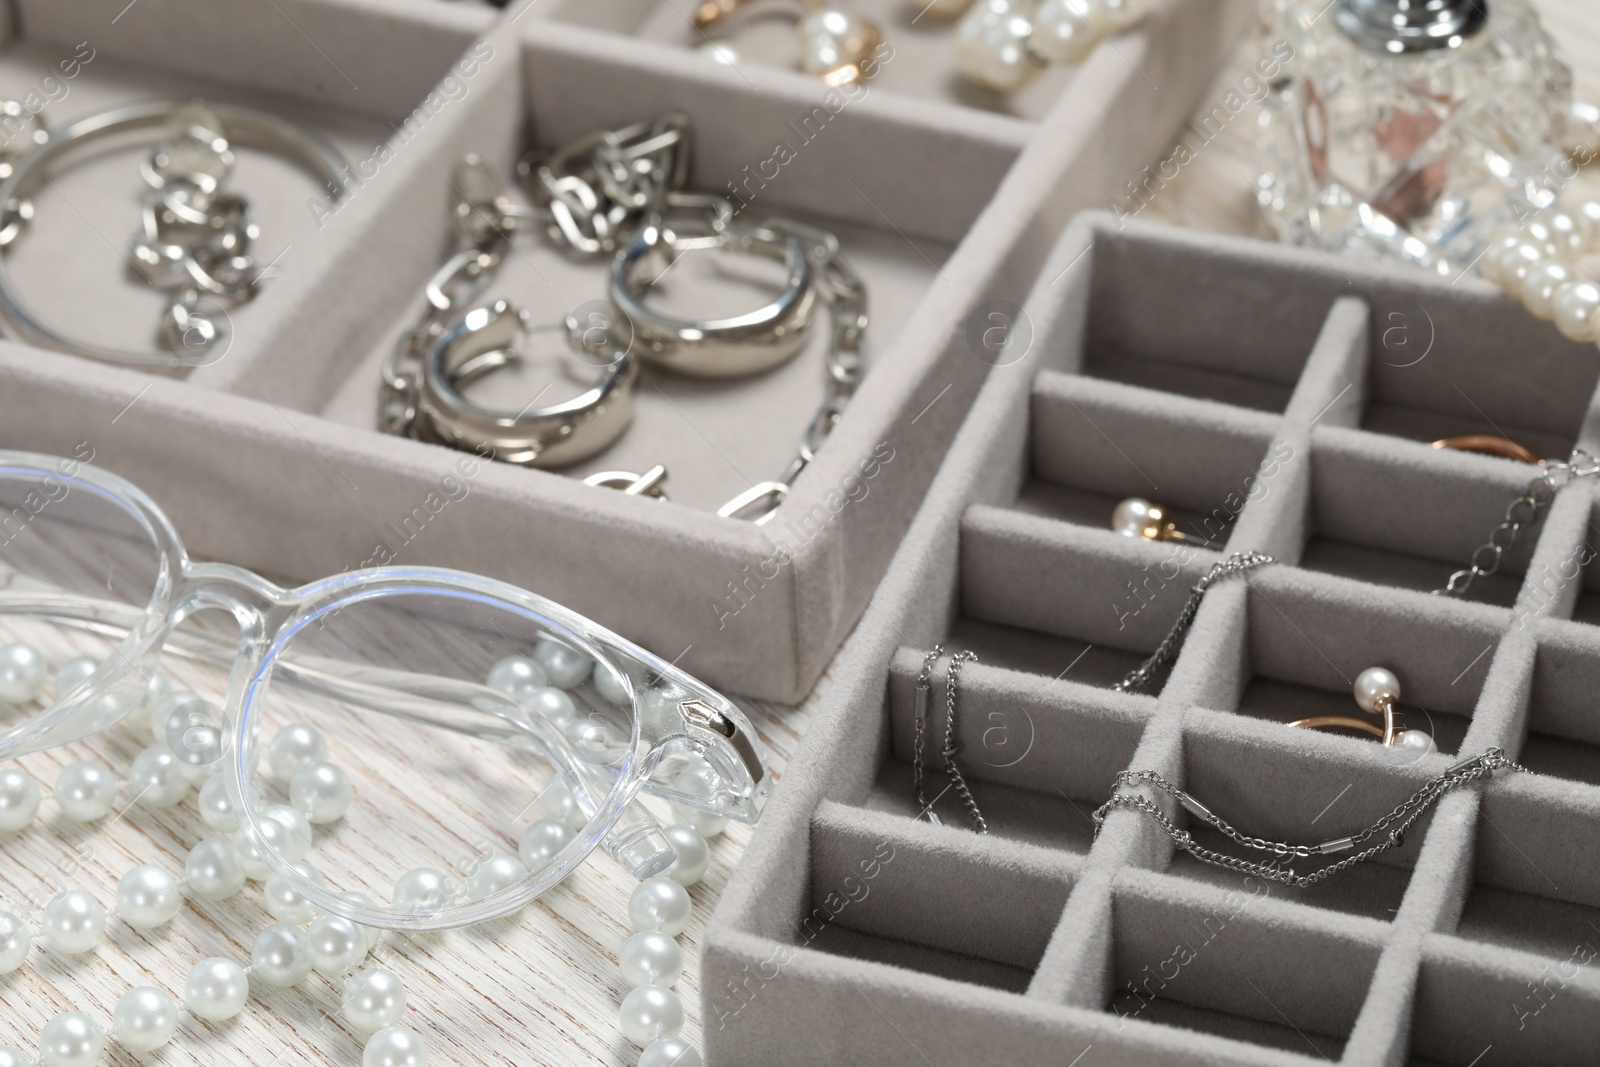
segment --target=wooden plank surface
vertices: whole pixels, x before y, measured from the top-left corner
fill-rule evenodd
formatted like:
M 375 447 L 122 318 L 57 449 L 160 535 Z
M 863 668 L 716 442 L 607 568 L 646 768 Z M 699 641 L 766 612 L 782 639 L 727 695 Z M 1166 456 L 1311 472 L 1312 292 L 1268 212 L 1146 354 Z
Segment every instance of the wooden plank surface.
M 627 936 L 626 903 L 635 882 L 612 859 L 598 853 L 580 872 L 518 917 L 477 930 L 384 939 L 373 957 L 402 976 L 409 994 L 408 1024 L 428 1036 L 436 1065 L 617 1065 L 634 1063 L 638 1053 L 617 1030 L 617 1007 L 625 990 L 616 972 L 616 951 Z M 152 984 L 178 995 L 190 966 L 203 956 L 222 955 L 246 963 L 253 936 L 270 920 L 262 905 L 260 883 L 251 883 L 241 895 L 220 905 L 189 899 L 168 929 L 142 933 L 114 920 L 99 952 L 67 960 L 36 950 L 24 970 L 0 978 L 0 1040 L 33 1051 L 40 1026 L 57 1011 L 84 1010 L 105 1024 L 118 997 L 133 985 Z M 180 873 L 188 848 L 207 835 L 191 800 L 164 812 L 132 806 L 88 828 L 66 823 L 50 806 L 28 832 L 0 837 L 0 906 L 36 921 L 44 901 L 61 888 L 84 888 L 109 905 L 119 876 L 136 863 L 155 863 Z M 338 1015 L 339 992 L 315 976 L 300 988 L 256 994 L 239 1018 L 221 1025 L 186 1020 L 177 1039 L 163 1051 L 140 1060 L 113 1046 L 108 1063 L 271 1065 L 360 1063 L 361 1039 Z M 1243 114 L 1154 198 L 1142 215 L 1211 231 L 1269 236 L 1249 190 L 1251 113 Z M 686 973 L 678 987 L 690 1016 L 685 1037 L 700 1042 L 697 938 L 751 831 L 737 825 L 713 843 L 712 871 L 692 892 L 696 914 L 684 937 Z M 1600 28 L 1591 0 L 1541 0 L 1540 10 L 1575 68 L 1579 97 L 1600 101 Z M 20 765 L 47 789 L 64 762 L 92 756 L 123 775 L 146 738 L 124 725 L 93 739 L 23 759 Z M 803 706 L 791 709 L 747 704 L 781 773 L 828 681 L 826 677 Z M 391 791 L 397 806 L 439 788 L 422 763 L 389 766 L 386 781 L 362 789 Z M 202 693 L 220 694 L 223 682 L 213 669 L 171 661 L 165 668 L 179 683 Z M 1203 114 L 1236 83 L 1255 46 L 1247 44 L 1195 109 Z M 35 634 L 57 666 L 82 645 Z M 382 857 L 389 845 L 376 837 L 350 845 Z M 371 744 L 385 743 L 375 726 Z

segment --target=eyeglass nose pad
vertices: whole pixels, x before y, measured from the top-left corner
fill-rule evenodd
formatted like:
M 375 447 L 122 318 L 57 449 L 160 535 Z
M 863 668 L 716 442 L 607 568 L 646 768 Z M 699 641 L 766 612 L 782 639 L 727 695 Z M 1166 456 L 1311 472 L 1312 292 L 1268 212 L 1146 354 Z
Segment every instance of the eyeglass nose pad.
M 661 823 L 635 800 L 624 807 L 601 841 L 601 846 L 633 875 L 641 880 L 664 872 L 677 859 L 676 852 L 666 838 Z M 592 818 L 599 807 L 598 802 L 616 781 L 604 768 L 574 761 L 580 779 L 579 788 L 570 789 L 585 818 Z

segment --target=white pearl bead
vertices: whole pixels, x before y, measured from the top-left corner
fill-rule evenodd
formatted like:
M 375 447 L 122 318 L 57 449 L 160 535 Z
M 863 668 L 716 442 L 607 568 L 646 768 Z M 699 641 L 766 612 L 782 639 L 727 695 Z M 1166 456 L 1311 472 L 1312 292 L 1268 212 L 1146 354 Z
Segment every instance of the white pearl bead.
M 281 923 L 298 924 L 309 923 L 321 913 L 321 909 L 301 895 L 281 873 L 273 872 L 267 877 L 263 890 L 263 902 L 267 911 Z M 322 877 L 314 867 L 304 863 L 297 863 L 292 866 L 302 878 L 319 886 L 324 884 Z
M 638 1063 L 638 1067 L 704 1067 L 704 1061 L 698 1050 L 677 1036 L 658 1040 L 646 1047 L 641 1054 Z
M 152 808 L 172 807 L 189 793 L 190 783 L 182 773 L 173 754 L 164 747 L 151 746 L 142 751 L 134 760 L 129 772 L 128 793 L 141 805 Z
M 691 911 L 692 903 L 684 887 L 669 878 L 658 876 L 644 880 L 634 891 L 629 900 L 629 919 L 635 931 L 657 931 L 674 936 L 682 932 L 687 926 Z
M 632 989 L 624 999 L 619 1011 L 620 1028 L 628 1039 L 638 1045 L 647 1045 L 659 1039 L 676 1036 L 684 1024 L 684 1014 L 681 1001 L 673 991 L 649 985 Z
M 478 863 L 468 880 L 468 894 L 473 899 L 482 899 L 509 888 L 528 878 L 529 870 L 518 858 L 498 853 L 485 858 Z
M 1148 0 L 1097 0 L 1093 21 L 1107 34 L 1117 33 L 1132 27 L 1142 21 L 1148 13 Z
M 279 923 L 267 927 L 256 939 L 251 954 L 250 977 L 273 987 L 284 988 L 297 985 L 309 975 L 313 966 L 313 959 L 309 948 L 307 934 L 295 926 Z
M 331 978 L 337 977 L 356 969 L 366 957 L 369 946 L 366 931 L 349 920 L 336 915 L 324 915 L 311 923 L 306 936 L 312 965 L 319 973 Z
M 538 799 L 538 808 L 543 815 L 552 820 L 560 822 L 575 830 L 583 827 L 587 823 L 587 819 L 573 794 L 560 779 L 554 779 Z
M 426 1067 L 429 1061 L 426 1043 L 420 1034 L 404 1026 L 394 1025 L 380 1030 L 369 1038 L 363 1052 L 363 1067 Z
M 1430 734 L 1425 731 L 1417 729 L 1405 729 L 1399 736 L 1397 746 L 1411 752 L 1421 755 L 1437 752 L 1437 746 Z
M 550 863 L 558 852 L 573 840 L 575 833 L 568 825 L 552 820 L 542 820 L 531 825 L 524 833 L 519 846 L 519 854 L 522 862 L 529 871 L 538 871 Z
M 245 881 L 245 874 L 239 862 L 233 840 L 213 838 L 199 842 L 190 852 L 186 864 L 186 879 L 190 890 L 203 899 L 215 901 L 232 897 L 242 889 Z
M 587 762 L 602 766 L 615 762 L 627 752 L 628 737 L 620 724 L 613 724 L 597 714 L 590 714 L 571 718 L 563 724 L 563 729 L 570 746 Z
M 1074 66 L 1084 61 L 1101 39 L 1101 33 L 1085 14 L 1082 0 L 1044 0 L 1033 15 L 1033 33 L 1029 43 L 1038 54 L 1053 63 Z
M 191 692 L 176 689 L 160 675 L 154 675 L 149 686 L 146 707 L 147 726 L 156 744 L 165 744 L 167 727 L 172 715 L 186 704 L 204 699 Z M 157 688 L 161 689 L 160 695 L 154 695 Z
M 305 724 L 291 724 L 279 731 L 269 744 L 267 756 L 272 776 L 280 782 L 287 783 L 301 767 L 328 760 L 328 745 L 319 731 Z
M 436 869 L 420 868 L 407 872 L 397 880 L 391 899 L 393 907 L 415 912 L 435 911 L 454 901 L 460 894 L 459 887 L 447 876 Z
M 104 1036 L 98 1025 L 84 1013 L 72 1012 L 58 1015 L 45 1024 L 41 1031 L 39 1045 L 38 1067 L 93 1067 L 100 1063 L 104 1050 Z
M 645 931 L 632 934 L 619 953 L 619 971 L 630 986 L 656 985 L 665 988 L 675 984 L 682 972 L 682 951 L 676 939 L 658 931 Z
M 1150 522 L 1151 512 L 1155 505 L 1143 498 L 1131 497 L 1121 501 L 1114 510 L 1111 523 L 1113 531 L 1126 537 L 1135 538 L 1143 537 L 1144 530 Z
M 83 760 L 66 765 L 59 774 L 52 796 L 62 813 L 72 821 L 87 822 L 101 818 L 108 814 L 114 805 L 118 789 L 118 783 L 110 771 L 100 763 L 92 760 Z
M 67 662 L 56 672 L 56 692 L 58 699 L 71 693 L 80 685 L 87 681 L 99 667 L 99 661 L 89 657 L 78 657 Z
M 29 826 L 37 814 L 41 801 L 41 793 L 36 783 L 23 772 L 13 769 L 0 770 L 0 832 L 18 832 Z
M 699 54 L 715 62 L 728 66 L 737 66 L 743 61 L 741 55 L 734 46 L 724 41 L 709 41 L 701 44 L 697 50 Z
M 13 643 L 0 647 L 0 702 L 18 705 L 30 702 L 42 693 L 49 680 L 49 673 L 43 657 L 37 649 L 24 643 Z
M 543 670 L 529 658 L 521 656 L 509 656 L 497 662 L 488 673 L 486 684 L 490 687 L 525 703 L 524 695 L 549 684 Z
M 1588 280 L 1576 280 L 1564 285 L 1557 291 L 1554 303 L 1554 322 L 1562 334 L 1571 340 L 1583 342 L 1596 340 L 1596 317 L 1600 310 L 1600 285 Z
M 709 844 L 704 835 L 690 826 L 674 825 L 662 828 L 664 835 L 677 854 L 677 858 L 665 874 L 682 885 L 687 886 L 695 884 L 703 878 L 709 866 L 711 856 Z
M 34 1067 L 34 1061 L 24 1053 L 12 1046 L 0 1046 L 0 1067 Z
M 356 1029 L 367 1032 L 375 1032 L 396 1024 L 403 1017 L 406 1003 L 406 995 L 400 978 L 392 972 L 381 968 L 374 968 L 353 975 L 345 983 L 341 1009 L 345 1017 Z
M 208 1021 L 222 1021 L 237 1016 L 247 1002 L 249 991 L 249 980 L 243 969 L 232 961 L 221 958 L 208 958 L 195 965 L 188 977 L 185 989 L 185 1003 L 191 1014 Z
M 0 974 L 6 974 L 16 970 L 25 962 L 31 946 L 32 937 L 28 927 L 18 916 L 7 912 L 0 912 Z
M 1501 284 L 1509 294 L 1520 298 L 1521 286 L 1530 272 L 1550 257 L 1544 245 L 1525 240 L 1503 256 L 1500 268 L 1500 276 Z
M 709 800 L 721 790 L 721 776 L 709 762 L 701 757 L 696 757 L 694 761 L 680 770 L 673 779 L 673 784 L 676 789 L 687 796 Z M 684 805 L 674 805 L 674 810 L 679 822 L 694 828 L 709 840 L 721 834 L 726 826 L 727 818 Z
M 327 762 L 320 762 L 300 767 L 292 777 L 289 791 L 292 805 L 304 813 L 311 823 L 320 825 L 334 822 L 343 817 L 352 802 L 353 788 L 349 778 L 339 767 Z
M 582 683 L 588 676 L 593 663 L 590 657 L 553 639 L 542 639 L 535 646 L 533 658 L 548 680 L 549 685 L 563 689 L 570 689 Z
M 191 782 L 203 782 L 219 770 L 223 751 L 220 708 L 202 698 L 196 698 L 185 702 L 170 714 L 164 726 L 163 739 L 177 760 L 180 773 Z
M 228 835 L 237 832 L 240 823 L 229 798 L 225 779 L 220 776 L 212 776 L 200 788 L 197 802 L 202 819 L 211 830 Z
M 1584 221 L 1569 213 L 1557 210 L 1541 212 L 1529 220 L 1525 229 L 1528 239 L 1543 243 L 1553 254 L 1564 257 L 1582 253 L 1587 242 L 1587 231 Z
M 826 9 L 810 13 L 802 19 L 799 29 L 802 45 L 801 68 L 809 74 L 824 74 L 844 65 L 857 62 L 867 55 L 872 39 L 865 20 L 852 13 L 837 9 Z
M 623 708 L 631 707 L 631 698 L 628 686 L 621 675 L 613 668 L 607 665 L 597 664 L 593 676 L 594 685 L 597 692 L 605 701 Z
M 149 865 L 142 865 L 128 872 L 118 884 L 116 909 L 118 916 L 130 925 L 140 929 L 154 928 L 170 921 L 176 914 L 182 902 L 181 886 L 178 879 L 160 867 Z
M 113 1038 L 128 1051 L 139 1053 L 151 1052 L 165 1044 L 175 1033 L 179 1019 L 178 1009 L 171 997 L 161 990 L 151 987 L 139 987 L 130 991 L 119 1000 L 114 1010 L 111 1031 Z
M 1028 55 L 1028 39 L 1033 29 L 1027 18 L 1018 13 L 997 13 L 996 7 L 1009 8 L 1010 4 L 998 5 L 989 0 L 977 6 L 964 17 L 956 35 L 955 55 L 958 68 L 964 76 L 977 83 L 1001 91 L 1010 91 L 1021 87 L 1036 75 L 1038 69 Z
M 263 851 L 277 855 L 291 862 L 303 860 L 310 850 L 312 843 L 312 833 L 308 821 L 299 811 L 286 805 L 273 805 L 263 810 L 257 823 L 256 832 L 259 837 L 259 845 L 246 829 L 241 829 L 234 837 L 235 849 L 241 868 L 248 878 L 264 881 L 272 869 L 263 857 Z
M 1568 265 L 1556 260 L 1547 260 L 1529 271 L 1521 286 L 1521 296 L 1527 310 L 1536 317 L 1548 321 L 1554 317 L 1554 302 L 1557 289 L 1574 279 L 1573 271 Z
M 1395 674 L 1387 669 L 1379 667 L 1372 667 L 1360 672 L 1353 686 L 1354 697 L 1359 707 L 1364 711 L 1371 713 L 1377 713 L 1377 699 L 1384 694 L 1390 695 L 1395 701 L 1399 700 L 1401 692 L 1400 684 Z
M 523 698 L 523 704 L 531 711 L 541 716 L 557 729 L 565 730 L 578 716 L 579 712 L 571 697 L 563 690 L 549 685 L 528 691 Z
M 50 948 L 64 954 L 79 954 L 94 950 L 103 936 L 107 915 L 106 910 L 88 893 L 74 890 L 58 894 L 49 901 L 43 910 L 39 932 L 40 940 Z

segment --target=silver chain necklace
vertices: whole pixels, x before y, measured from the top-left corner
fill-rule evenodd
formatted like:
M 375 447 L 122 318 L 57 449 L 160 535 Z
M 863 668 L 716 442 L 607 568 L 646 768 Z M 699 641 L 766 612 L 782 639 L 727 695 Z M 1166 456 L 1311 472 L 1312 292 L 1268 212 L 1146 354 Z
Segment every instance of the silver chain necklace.
M 1600 474 L 1600 462 L 1583 450 L 1575 449 L 1567 462 L 1546 461 L 1541 464 L 1541 471 L 1529 484 L 1525 492 L 1508 504 L 1503 522 L 1492 531 L 1488 540 L 1475 551 L 1467 567 L 1452 573 L 1445 587 L 1435 591 L 1437 595 L 1463 597 L 1476 579 L 1498 573 L 1504 553 L 1514 546 L 1521 531 L 1535 522 L 1542 510 L 1550 505 L 1560 490 L 1577 479 Z
M 966 662 L 975 662 L 978 656 L 968 649 L 951 655 L 946 674 L 946 716 L 943 746 L 940 752 L 944 767 L 978 834 L 988 834 L 988 828 L 969 787 L 955 761 L 959 748 L 955 741 L 956 705 L 961 665 Z M 916 684 L 913 778 L 913 789 L 920 816 L 935 824 L 942 823 L 924 794 L 924 749 L 932 670 L 938 659 L 945 654 L 944 646 L 936 644 L 925 656 Z
M 1136 668 L 1111 688 L 1115 691 L 1128 692 L 1143 688 L 1149 684 L 1158 669 L 1175 658 L 1188 631 L 1192 625 L 1206 591 L 1217 581 L 1274 562 L 1274 558 L 1257 550 L 1233 554 L 1216 564 L 1197 581 L 1173 625 L 1152 654 Z
M 1419 788 L 1412 796 L 1363 831 L 1310 846 L 1271 841 L 1243 834 L 1188 793 L 1174 786 L 1155 771 L 1123 771 L 1116 777 L 1110 799 L 1093 814 L 1097 835 L 1109 810 L 1118 806 L 1143 811 L 1158 823 L 1179 848 L 1208 864 L 1257 876 L 1298 888 L 1309 887 L 1337 872 L 1403 844 L 1404 834 L 1442 795 L 1462 785 L 1491 776 L 1496 769 L 1526 770 L 1505 757 L 1502 749 L 1493 746 L 1481 754 L 1461 760 Z M 1190 832 L 1179 828 L 1154 802 L 1141 796 L 1117 791 L 1117 787 L 1143 782 L 1161 789 L 1196 818 L 1246 848 L 1273 854 L 1276 862 L 1255 862 L 1197 845 Z M 1334 854 L 1358 848 L 1376 839 L 1375 843 L 1350 856 L 1301 876 L 1279 862 Z

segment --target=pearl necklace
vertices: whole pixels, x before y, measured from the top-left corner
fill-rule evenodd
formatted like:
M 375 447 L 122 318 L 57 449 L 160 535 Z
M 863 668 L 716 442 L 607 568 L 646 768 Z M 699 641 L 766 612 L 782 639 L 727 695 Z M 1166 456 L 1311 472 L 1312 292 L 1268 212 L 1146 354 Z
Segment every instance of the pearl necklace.
M 1133 27 L 1145 17 L 1148 0 L 979 0 L 969 8 L 970 0 L 935 0 L 928 11 L 948 17 L 961 16 L 956 32 L 955 52 L 958 68 L 965 77 L 982 86 L 1006 92 L 1021 88 L 1049 64 L 1072 65 L 1083 63 L 1103 38 Z
M 1508 295 L 1521 300 L 1529 312 L 1541 319 L 1552 321 L 1565 336 L 1578 342 L 1596 341 L 1600 331 L 1600 284 L 1579 271 L 1585 255 L 1600 251 L 1600 200 L 1572 197 L 1566 207 L 1544 211 L 1529 217 L 1525 222 L 1503 224 L 1490 234 L 1487 250 L 1478 261 L 1481 275 L 1499 285 Z
M 66 889 L 46 903 L 37 927 L 0 911 L 0 975 L 22 967 L 35 943 L 67 956 L 94 951 L 112 917 L 140 930 L 159 928 L 177 916 L 185 889 L 204 900 L 223 900 L 241 892 L 246 879 L 264 880 L 263 903 L 276 922 L 258 934 L 247 966 L 220 957 L 201 960 L 189 972 L 182 1001 L 151 985 L 134 988 L 117 1001 L 108 1031 L 130 1053 L 154 1052 L 172 1040 L 183 1014 L 214 1022 L 234 1018 L 246 1006 L 252 981 L 280 989 L 301 984 L 313 971 L 342 984 L 341 1011 L 352 1026 L 371 1035 L 364 1045 L 363 1067 L 427 1067 L 429 1050 L 422 1035 L 400 1024 L 407 1004 L 402 980 L 384 967 L 358 970 L 382 935 L 317 909 L 279 878 L 240 829 L 210 751 L 220 740 L 215 707 L 157 674 L 148 688 L 146 720 L 158 743 L 139 754 L 123 787 L 103 765 L 86 759 L 64 767 L 49 798 L 74 822 L 92 822 L 110 813 L 120 792 L 148 807 L 170 807 L 200 781 L 199 810 L 208 827 L 222 835 L 194 845 L 182 879 L 152 864 L 133 868 L 118 883 L 116 906 L 106 910 L 90 893 Z M 710 863 L 709 839 L 722 833 L 725 818 L 675 808 L 680 823 L 662 830 L 679 857 L 665 874 L 641 881 L 628 902 L 632 935 L 619 952 L 619 969 L 630 989 L 619 1009 L 620 1030 L 641 1047 L 640 1067 L 704 1067 L 699 1051 L 680 1037 L 684 1005 L 673 989 L 684 963 L 677 937 L 687 926 L 693 909 L 686 888 L 702 879 Z M 260 827 L 272 848 L 295 862 L 301 875 L 316 878 L 315 869 L 300 863 L 311 848 L 311 825 L 337 822 L 354 796 L 347 775 L 328 761 L 326 740 L 311 726 L 296 723 L 281 729 L 266 748 L 273 775 L 288 784 L 292 804 L 266 807 Z M 497 892 L 564 847 L 586 820 L 576 800 L 558 779 L 537 801 L 543 817 L 524 832 L 517 857 L 492 853 L 474 865 L 465 890 L 476 897 Z M 51 1018 L 41 1030 L 36 1060 L 13 1047 L 0 1046 L 0 1067 L 94 1067 L 104 1061 L 107 1031 L 87 1013 L 73 1011 Z M 557 719 L 575 714 L 568 695 L 546 682 L 578 677 L 570 650 L 552 649 L 542 663 L 511 656 L 491 669 L 487 682 Z M 0 646 L 0 701 L 18 706 L 39 698 L 49 682 L 43 656 L 30 645 Z M 18 832 L 34 821 L 44 797 L 36 783 L 17 769 L 0 770 L 0 832 Z M 399 878 L 392 900 L 424 907 L 462 891 L 447 875 L 420 868 Z M 98 665 L 86 656 L 65 664 L 56 675 L 57 693 L 68 693 L 90 677 Z M 679 786 L 693 790 L 699 767 L 680 774 Z M 364 893 L 343 894 L 370 904 Z

